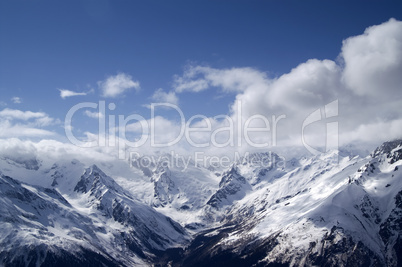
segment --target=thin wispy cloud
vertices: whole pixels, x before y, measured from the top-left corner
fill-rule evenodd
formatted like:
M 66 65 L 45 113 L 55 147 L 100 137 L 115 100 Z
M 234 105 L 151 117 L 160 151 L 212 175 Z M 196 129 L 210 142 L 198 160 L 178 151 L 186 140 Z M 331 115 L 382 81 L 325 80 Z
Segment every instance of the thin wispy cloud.
M 171 104 L 178 105 L 179 100 L 175 92 L 166 92 L 161 88 L 157 90 L 156 90 L 152 96 L 151 99 L 156 102 L 165 103 L 169 103 Z
M 14 96 L 16 97 L 12 97 L 11 100 L 14 104 L 21 104 L 22 103 L 22 99 L 20 97 Z
M 42 112 L 23 111 L 19 110 L 6 108 L 1 111 L 0 112 L 0 118 L 15 119 L 21 120 L 25 120 L 41 118 L 45 117 L 48 115 L 46 113 Z
M 87 92 L 77 92 L 65 89 L 58 89 L 60 92 L 60 96 L 63 100 L 64 99 L 68 97 L 77 96 L 83 96 L 87 95 Z
M 264 82 L 268 79 L 259 71 L 249 67 L 225 69 L 217 69 L 206 66 L 194 66 L 190 65 L 185 70 L 182 76 L 175 75 L 173 87 L 177 93 L 187 92 L 200 92 L 208 89 L 212 87 L 219 87 L 225 92 L 242 92 L 246 87 L 252 83 Z
M 88 117 L 98 119 L 98 118 L 102 118 L 105 116 L 102 113 L 98 112 L 92 112 L 88 110 L 86 110 L 84 111 L 84 115 L 86 115 Z

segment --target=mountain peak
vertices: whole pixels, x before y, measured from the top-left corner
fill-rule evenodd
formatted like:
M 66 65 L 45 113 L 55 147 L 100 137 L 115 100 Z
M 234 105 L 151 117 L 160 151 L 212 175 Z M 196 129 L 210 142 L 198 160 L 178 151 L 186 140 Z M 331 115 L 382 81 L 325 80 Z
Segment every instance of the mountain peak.
M 105 174 L 98 166 L 94 164 L 87 168 L 86 168 L 84 173 L 74 189 L 74 191 L 83 193 L 87 193 L 89 191 L 93 192 L 101 190 L 102 188 L 115 190 L 119 190 L 119 185 L 110 177 Z
M 371 156 L 374 157 L 375 157 L 381 154 L 387 154 L 392 153 L 394 149 L 398 149 L 396 148 L 402 149 L 402 139 L 396 139 L 398 140 L 389 141 L 385 142 L 380 146 L 375 149 Z
M 382 156 L 386 157 L 389 164 L 392 164 L 400 160 L 402 160 L 402 139 L 398 139 L 393 141 L 385 142 L 380 146 L 374 150 L 374 151 L 371 155 L 372 158 L 378 158 Z

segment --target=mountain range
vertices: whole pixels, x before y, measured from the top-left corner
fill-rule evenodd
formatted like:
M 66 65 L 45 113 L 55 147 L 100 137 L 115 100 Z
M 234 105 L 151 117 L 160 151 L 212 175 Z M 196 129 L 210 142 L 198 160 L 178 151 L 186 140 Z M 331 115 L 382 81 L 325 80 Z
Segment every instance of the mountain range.
M 145 157 L 115 165 L 95 162 L 88 164 L 69 157 L 55 162 L 40 155 L 29 157 L 0 156 L 0 264 L 7 266 L 142 266 L 402 266 L 402 139 L 384 143 L 365 157 L 348 149 L 339 149 L 313 156 L 304 156 L 283 161 L 275 152 L 252 153 L 231 162 L 227 167 L 201 166 L 194 164 L 172 166 L 167 161 L 147 162 Z

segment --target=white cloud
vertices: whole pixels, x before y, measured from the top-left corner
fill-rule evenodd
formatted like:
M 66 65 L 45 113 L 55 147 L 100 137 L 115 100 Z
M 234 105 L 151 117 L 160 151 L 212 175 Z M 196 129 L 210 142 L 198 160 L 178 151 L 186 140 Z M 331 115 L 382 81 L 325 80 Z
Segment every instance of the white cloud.
M 36 159 L 37 150 L 33 144 L 32 142 L 23 142 L 20 140 L 16 138 L 11 138 L 7 140 L 0 140 L 0 155 L 3 157 L 11 158 L 12 159 L 21 161 L 21 162 L 32 159 Z
M 244 126 L 246 121 L 254 115 L 261 115 L 268 120 L 254 119 L 249 127 L 270 127 L 269 131 L 248 134 L 250 142 L 246 142 L 243 132 L 235 129 L 236 138 L 241 133 L 242 146 L 253 143 L 260 144 L 267 143 L 271 145 L 275 141 L 280 145 L 301 145 L 301 127 L 304 119 L 313 111 L 338 98 L 338 94 L 343 90 L 341 84 L 341 69 L 335 62 L 328 60 L 319 60 L 313 59 L 299 65 L 288 73 L 274 79 L 269 79 L 265 72 L 249 68 L 216 69 L 201 67 L 193 67 L 191 72 L 197 72 L 196 79 L 205 80 L 213 87 L 217 87 L 226 92 L 237 92 L 235 100 L 231 107 L 231 118 L 236 126 L 239 121 Z M 287 118 L 281 120 L 277 129 L 273 129 L 274 120 L 283 114 Z M 223 127 L 222 123 L 217 122 L 211 132 L 218 128 Z M 277 136 L 273 136 L 274 130 Z M 251 144 L 250 149 L 254 149 Z
M 43 112 L 38 112 L 24 111 L 13 109 L 6 108 L 1 111 L 0 112 L 0 118 L 15 119 L 23 120 L 27 120 L 31 119 L 47 117 L 47 114 Z
M 362 35 L 351 37 L 345 40 L 342 47 L 342 55 L 345 62 L 345 67 L 343 75 L 345 83 L 349 89 L 360 96 L 378 97 L 382 99 L 393 98 L 402 95 L 401 85 L 402 81 L 402 22 L 391 18 L 388 22 L 367 28 Z
M 18 104 L 22 103 L 22 99 L 19 97 L 12 97 L 11 100 L 13 103 Z
M 289 72 L 273 79 L 268 78 L 265 72 L 250 68 L 217 69 L 200 66 L 191 66 L 186 69 L 181 77 L 175 76 L 174 81 L 174 88 L 178 94 L 185 91 L 196 92 L 216 87 L 226 92 L 237 92 L 236 98 L 231 107 L 231 116 L 234 121 L 241 119 L 243 123 L 254 114 L 259 114 L 269 119 L 272 127 L 272 121 L 271 116 L 285 115 L 287 117 L 280 122 L 276 132 L 278 145 L 301 145 L 302 123 L 314 111 L 335 100 L 339 103 L 339 115 L 331 120 L 339 122 L 340 143 L 343 144 L 359 140 L 380 142 L 402 136 L 400 129 L 402 97 L 402 23 L 392 19 L 380 25 L 368 28 L 363 35 L 352 37 L 344 41 L 342 48 L 341 59 L 344 64 L 338 64 L 331 60 L 322 60 L 312 59 L 296 67 Z M 326 125 L 327 121 L 324 116 L 322 120 L 306 127 L 305 135 L 318 144 L 325 144 Z M 256 140 L 267 140 L 260 136 L 256 135 Z
M 123 131 L 129 133 L 133 133 L 143 135 L 149 135 L 152 130 L 155 134 L 154 139 L 156 143 L 167 143 L 173 140 L 180 135 L 181 126 L 180 123 L 167 119 L 161 116 L 156 116 L 152 119 L 150 119 L 141 121 L 137 121 L 133 123 L 127 124 L 124 128 L 120 128 L 119 131 Z M 148 127 L 144 130 L 143 125 Z M 148 137 L 148 142 L 152 141 L 150 139 Z M 150 129 L 153 125 L 153 130 Z
M 327 123 L 335 121 L 339 123 L 339 135 L 341 144 L 363 141 L 378 144 L 386 140 L 402 137 L 402 98 L 400 86 L 402 69 L 401 22 L 391 20 L 380 25 L 368 28 L 364 34 L 346 39 L 343 44 L 340 56 L 342 63 L 329 60 L 311 59 L 293 68 L 290 72 L 277 77 L 268 77 L 267 73 L 253 68 L 236 68 L 220 69 L 202 66 L 189 66 L 180 77 L 174 76 L 174 91 L 166 92 L 160 89 L 154 92 L 152 100 L 177 104 L 178 99 L 177 94 L 185 92 L 198 92 L 217 88 L 224 92 L 236 94 L 235 99 L 231 104 L 229 114 L 234 126 L 241 119 L 242 124 L 253 115 L 259 114 L 267 118 L 270 124 L 269 134 L 256 132 L 252 133 L 253 139 L 256 143 L 273 142 L 273 116 L 287 115 L 277 124 L 276 135 L 277 146 L 301 146 L 301 137 L 303 121 L 315 110 L 320 110 L 319 115 L 324 115 L 323 107 L 334 100 L 338 99 L 340 113 L 335 117 L 319 121 L 306 127 L 306 137 L 311 145 L 321 144 L 325 139 Z M 124 137 L 117 135 L 122 132 L 127 133 L 127 139 L 134 141 L 144 137 L 148 138 L 145 144 L 138 149 L 146 154 L 152 151 L 165 149 L 192 153 L 196 150 L 183 138 L 172 147 L 162 148 L 153 148 L 150 144 L 150 126 L 154 125 L 155 143 L 165 143 L 174 140 L 182 131 L 180 123 L 161 116 L 157 116 L 151 119 L 140 121 L 134 119 L 125 125 L 117 125 L 115 130 L 117 140 Z M 42 129 L 38 129 L 39 125 L 49 125 L 52 120 L 46 113 L 5 109 L 0 112 L 1 136 L 39 135 L 44 136 L 53 134 Z M 139 84 L 126 74 L 118 74 L 98 83 L 104 97 L 117 97 L 132 88 L 139 90 Z M 209 142 L 215 130 L 230 125 L 223 117 L 201 119 L 193 123 L 191 127 L 204 127 L 209 122 L 211 126 L 210 131 L 191 132 L 191 139 L 197 143 Z M 210 145 L 204 149 L 213 155 L 228 154 L 236 150 L 250 149 L 245 144 L 244 136 L 240 137 L 242 148 L 237 146 L 238 136 L 231 137 L 229 131 L 221 131 L 216 137 L 221 145 L 229 138 L 235 139 L 235 145 L 221 149 Z M 85 111 L 85 115 L 94 118 L 105 115 L 95 112 Z M 264 121 L 253 120 L 252 127 L 264 127 Z M 88 139 L 101 137 L 95 133 L 86 133 Z M 99 151 L 118 148 L 97 147 Z M 16 120 L 23 121 L 24 125 L 15 123 Z M 235 128 L 235 136 L 239 133 Z M 145 130 L 142 125 L 148 125 Z M 118 140 L 123 143 L 127 140 Z
M 83 96 L 88 94 L 85 92 L 75 92 L 70 90 L 62 89 L 58 89 L 60 92 L 60 97 L 64 99 L 68 97 L 77 96 Z
M 88 110 L 86 110 L 85 109 L 84 114 L 87 116 L 91 118 L 96 118 L 94 119 L 102 118 L 105 116 L 102 113 L 98 112 L 92 112 Z
M 2 138 L 15 137 L 44 137 L 51 136 L 55 135 L 55 133 L 47 130 L 21 125 L 12 125 L 2 122 L 0 122 L 0 126 L 2 129 L 0 132 L 0 137 Z
M 162 103 L 169 103 L 174 105 L 178 105 L 179 100 L 175 92 L 169 92 L 167 93 L 163 91 L 163 89 L 159 88 L 161 89 L 156 90 L 151 98 L 154 101 Z
M 56 121 L 45 113 L 41 112 L 23 111 L 19 110 L 6 108 L 0 111 L 0 137 L 33 137 L 50 136 L 55 134 L 47 130 L 41 129 L 41 127 L 45 127 L 56 123 Z
M 116 75 L 108 77 L 105 81 L 99 81 L 98 84 L 102 91 L 102 96 L 105 97 L 109 97 L 114 98 L 119 96 L 123 94 L 127 91 L 131 89 L 139 90 L 140 88 L 140 84 L 138 81 L 134 81 L 131 76 L 124 73 L 120 73 Z
M 36 119 L 32 125 L 38 126 L 39 127 L 43 127 L 51 125 L 57 123 L 59 123 L 58 120 L 56 121 L 52 118 L 46 115 L 46 116 Z
M 328 60 L 321 60 L 311 59 L 291 70 L 291 72 L 280 77 L 273 82 L 266 91 L 265 100 L 271 108 L 279 107 L 283 107 L 287 110 L 301 110 L 310 109 L 319 105 L 324 105 L 336 99 L 338 91 L 340 87 L 340 69 L 335 62 Z
M 243 128 L 247 119 L 256 114 L 261 115 L 267 119 L 270 129 L 264 132 L 253 132 L 249 136 L 254 143 L 270 143 L 276 140 L 277 146 L 302 147 L 302 126 L 304 121 L 313 111 L 320 110 L 319 115 L 325 115 L 324 106 L 337 99 L 339 115 L 330 119 L 324 118 L 306 127 L 304 132 L 306 141 L 313 146 L 325 145 L 328 122 L 338 122 L 340 143 L 364 142 L 378 145 L 382 141 L 402 137 L 401 129 L 402 111 L 400 107 L 402 103 L 401 94 L 395 93 L 384 101 L 379 97 L 383 89 L 380 85 L 359 92 L 356 88 L 364 88 L 357 78 L 354 85 L 345 77 L 354 73 L 358 76 L 364 66 L 359 63 L 360 59 L 345 54 L 352 46 L 345 41 L 341 56 L 345 56 L 344 65 L 331 60 L 323 60 L 311 59 L 293 68 L 290 72 L 277 77 L 268 77 L 267 73 L 254 68 L 236 68 L 220 69 L 202 66 L 190 66 L 185 69 L 183 75 L 174 77 L 174 92 L 166 92 L 159 88 L 151 98 L 156 101 L 176 103 L 177 94 L 185 92 L 197 92 L 214 89 L 236 94 L 235 100 L 230 107 L 230 119 L 235 128 L 233 137 L 227 129 L 229 120 L 213 118 L 207 118 L 196 121 L 190 126 L 204 128 L 207 121 L 211 124 L 210 130 L 190 133 L 191 140 L 198 144 L 209 143 L 206 148 L 194 148 L 184 136 L 173 146 L 165 149 L 193 153 L 198 150 L 211 155 L 231 154 L 235 151 L 251 151 L 257 148 L 247 144 L 243 133 L 237 129 L 237 123 L 240 119 Z M 173 140 L 180 135 L 182 125 L 176 121 L 158 116 L 150 120 L 138 121 L 129 124 L 123 128 L 116 129 L 116 133 L 124 131 L 130 140 L 138 140 L 144 136 L 148 137 L 147 141 L 139 150 L 145 153 L 163 149 L 150 147 L 150 128 L 143 129 L 144 124 L 149 127 L 154 122 L 156 143 L 165 143 Z M 373 30 L 367 30 L 363 37 L 367 38 L 366 33 L 370 32 L 369 37 L 383 40 L 394 39 L 400 34 L 389 28 L 394 28 L 393 23 L 387 22 L 381 25 L 369 29 L 378 29 L 383 33 L 373 37 L 371 34 Z M 395 73 L 395 68 L 384 68 L 380 74 L 391 80 L 398 79 L 399 73 Z M 250 127 L 266 127 L 266 120 L 253 120 Z M 227 143 L 232 138 L 233 142 L 223 148 L 214 147 L 211 143 L 212 137 L 220 144 Z M 274 129 L 274 120 L 282 115 L 287 116 L 279 121 Z M 373 46 L 371 54 L 376 55 L 377 46 Z M 394 60 L 400 62 L 402 56 Z M 238 133 L 243 134 L 238 139 Z M 265 149 L 275 149 L 273 146 Z M 356 65 L 350 63 L 355 60 Z M 222 130 L 216 135 L 217 130 Z M 242 107 L 239 113 L 240 103 Z M 237 144 L 240 139 L 241 145 Z M 357 36 L 350 39 L 361 37 Z
M 87 165 L 102 163 L 110 163 L 106 166 L 110 166 L 112 162 L 116 167 L 116 172 L 126 165 L 127 171 L 129 167 L 126 162 L 118 160 L 106 151 L 104 150 L 97 151 L 97 149 L 85 148 L 81 148 L 71 144 L 59 142 L 59 141 L 48 139 L 43 139 L 39 142 L 35 142 L 28 140 L 23 140 L 16 138 L 10 138 L 6 139 L 0 139 L 0 157 L 5 157 L 20 161 L 36 159 L 49 168 L 56 162 L 61 161 L 71 162 L 73 160 L 78 160 Z M 43 179 L 43 174 L 35 179 L 30 175 L 29 178 L 31 183 L 38 183 L 41 185 L 48 185 L 46 179 Z M 107 171 L 108 167 L 103 169 Z
M 209 87 L 208 81 L 204 79 L 192 80 L 188 80 L 192 78 L 188 77 L 176 77 L 175 79 L 175 83 L 174 87 L 176 92 L 181 93 L 185 91 L 198 92 L 208 89 Z
M 250 68 L 239 68 L 223 69 L 223 70 L 202 66 L 188 66 L 183 75 L 174 77 L 174 87 L 176 92 L 181 93 L 185 91 L 198 92 L 205 90 L 211 87 L 220 87 L 226 92 L 242 92 L 249 86 L 256 83 L 267 82 L 268 80 L 266 75 L 257 70 Z
M 344 132 L 340 134 L 345 135 L 341 139 L 346 139 L 350 143 L 356 142 L 360 141 L 373 143 L 378 146 L 380 141 L 387 141 L 397 139 L 402 137 L 401 131 L 402 127 L 402 118 L 399 119 L 381 122 L 375 122 L 364 124 L 359 125 L 352 131 Z

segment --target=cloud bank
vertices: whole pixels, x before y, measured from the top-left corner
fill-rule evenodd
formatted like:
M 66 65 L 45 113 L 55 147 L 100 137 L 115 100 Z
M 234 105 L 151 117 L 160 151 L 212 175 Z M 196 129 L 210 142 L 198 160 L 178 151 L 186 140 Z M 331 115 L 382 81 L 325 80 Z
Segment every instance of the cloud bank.
M 177 93 L 188 91 L 195 93 L 213 88 L 226 92 L 236 92 L 236 97 L 231 106 L 230 116 L 235 120 L 239 118 L 244 121 L 251 116 L 258 114 L 268 117 L 281 114 L 286 115 L 277 134 L 278 143 L 285 145 L 301 145 L 301 129 L 303 122 L 312 112 L 323 107 L 332 101 L 339 100 L 339 113 L 337 117 L 341 144 L 345 144 L 360 141 L 373 142 L 378 143 L 383 141 L 401 137 L 402 121 L 402 86 L 402 22 L 392 19 L 382 24 L 367 28 L 362 35 L 350 37 L 343 41 L 340 56 L 340 61 L 311 59 L 297 66 L 289 72 L 278 77 L 269 78 L 265 72 L 250 68 L 218 69 L 206 66 L 190 66 L 186 68 L 182 76 L 175 76 L 174 87 Z M 318 131 L 324 138 L 326 121 L 322 121 L 308 128 L 311 140 L 323 144 L 326 140 L 316 140 Z M 261 126 L 265 123 L 256 124 Z
M 133 143 L 134 150 L 145 154 L 158 151 L 168 152 L 174 150 L 178 153 L 193 153 L 197 151 L 204 151 L 211 155 L 229 154 L 235 151 L 250 151 L 258 147 L 249 144 L 268 144 L 262 149 L 269 150 L 276 146 L 282 148 L 303 147 L 303 142 L 319 147 L 324 146 L 328 136 L 334 132 L 329 126 L 339 126 L 339 144 L 344 145 L 360 142 L 377 145 L 384 141 L 402 137 L 402 42 L 402 22 L 392 19 L 382 24 L 367 28 L 363 34 L 345 39 L 340 48 L 338 60 L 322 59 L 311 59 L 296 66 L 287 73 L 276 77 L 271 77 L 265 72 L 251 67 L 221 69 L 208 66 L 189 65 L 182 74 L 174 76 L 172 91 L 156 90 L 150 98 L 156 102 L 165 102 L 174 105 L 178 104 L 180 94 L 187 92 L 197 93 L 207 90 L 215 90 L 233 95 L 234 99 L 230 104 L 227 114 L 208 117 L 201 115 L 186 123 L 185 128 L 197 129 L 184 134 L 173 146 L 161 147 L 152 146 L 152 142 L 157 144 L 168 143 L 183 133 L 183 123 L 163 116 L 166 108 L 160 107 L 156 116 L 146 119 L 140 116 L 117 118 L 115 122 L 124 122 L 102 134 L 85 132 L 86 138 L 93 140 L 105 138 L 104 144 L 124 143 L 128 146 L 103 146 L 91 150 L 117 155 L 116 148 L 128 154 L 129 142 Z M 0 137 L 39 136 L 50 136 L 54 133 L 41 128 L 51 124 L 55 121 L 45 113 L 7 109 L 3 109 L 0 113 Z M 127 74 L 121 73 L 98 82 L 102 96 L 106 98 L 115 98 L 123 95 L 130 90 L 140 90 L 140 83 Z M 92 118 L 108 118 L 107 114 L 96 111 L 85 111 L 80 113 Z M 82 93 L 63 90 L 64 98 Z M 247 137 L 243 134 L 245 126 L 252 129 Z
M 53 136 L 54 132 L 47 130 L 41 128 L 52 125 L 57 122 L 47 114 L 43 112 L 22 111 L 20 110 L 5 108 L 0 113 L 0 138 L 19 137 L 44 137 Z

